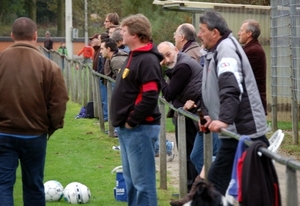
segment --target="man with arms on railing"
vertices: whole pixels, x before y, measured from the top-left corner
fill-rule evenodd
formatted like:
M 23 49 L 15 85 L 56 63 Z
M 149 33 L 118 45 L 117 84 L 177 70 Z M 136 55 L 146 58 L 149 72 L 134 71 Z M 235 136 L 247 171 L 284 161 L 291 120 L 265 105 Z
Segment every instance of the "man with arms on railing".
M 208 112 L 205 116 L 207 122 L 204 126 L 209 128 L 213 132 L 219 132 L 221 128 L 226 128 L 230 131 L 236 133 L 249 136 L 253 140 L 262 140 L 268 147 L 269 143 L 265 135 L 267 128 L 264 109 L 260 98 L 259 93 L 252 70 L 247 57 L 242 48 L 229 29 L 226 22 L 222 16 L 215 12 L 206 12 L 200 17 L 199 32 L 198 36 L 203 42 L 203 46 L 209 51 L 205 57 L 205 63 L 203 71 L 202 90 L 202 97 L 204 105 Z M 231 177 L 232 167 L 238 141 L 220 134 L 221 142 L 221 146 L 215 160 L 212 164 L 208 176 L 208 181 L 213 184 L 218 191 L 225 195 Z
M 18 165 L 18 161 L 20 161 L 22 175 L 23 189 L 23 206 L 46 206 L 43 182 L 47 140 L 56 130 L 63 127 L 64 123 L 63 121 L 66 109 L 66 103 L 68 99 L 65 83 L 61 70 L 58 65 L 43 55 L 37 48 L 37 26 L 30 18 L 22 17 L 15 20 L 12 26 L 11 36 L 14 42 L 10 47 L 0 53 L 0 118 L 0 206 L 13 206 L 13 190 L 16 179 L 16 172 Z
M 132 15 L 124 19 L 121 24 L 123 41 L 130 49 L 129 57 L 124 63 L 117 77 L 111 100 L 110 111 L 110 116 L 113 126 L 118 128 L 118 132 L 121 149 L 122 164 L 124 177 L 128 194 L 128 206 L 139 205 L 146 205 L 157 206 L 156 179 L 154 145 L 159 136 L 160 128 L 160 119 L 161 115 L 159 111 L 158 100 L 161 86 L 160 83 L 161 77 L 160 61 L 163 59 L 152 42 L 150 21 L 141 13 L 136 15 Z
M 201 85 L 202 67 L 197 61 L 186 54 L 178 51 L 178 49 L 170 42 L 163 42 L 158 45 L 158 51 L 164 55 L 164 59 L 160 64 L 167 66 L 166 75 L 170 78 L 169 85 L 163 78 L 161 83 L 162 85 L 162 95 L 167 101 L 172 103 L 175 108 L 183 107 L 187 100 L 193 100 L 198 107 L 200 107 L 201 101 Z M 197 123 L 195 123 L 191 118 L 186 118 L 186 148 L 187 170 L 188 190 L 190 190 L 193 182 L 198 175 L 198 173 L 190 159 L 190 155 L 193 148 L 195 138 L 198 131 Z M 177 115 L 175 114 L 173 121 L 175 125 L 175 135 L 177 144 L 178 146 L 178 138 Z M 196 108 L 189 111 L 196 114 Z

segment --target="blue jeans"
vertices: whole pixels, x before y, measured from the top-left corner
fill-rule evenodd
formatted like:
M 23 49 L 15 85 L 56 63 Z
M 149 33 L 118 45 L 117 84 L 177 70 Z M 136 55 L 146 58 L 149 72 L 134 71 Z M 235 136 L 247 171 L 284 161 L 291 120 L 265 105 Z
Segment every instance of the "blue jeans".
M 166 140 L 166 153 L 169 154 L 172 152 L 172 145 L 170 141 L 168 140 Z M 158 139 L 155 144 L 155 154 L 159 154 L 159 139 Z
M 49 58 L 50 60 L 50 50 L 49 52 L 45 51 L 45 56 Z
M 155 161 L 155 143 L 158 138 L 160 130 L 160 125 L 139 125 L 131 129 L 128 129 L 123 126 L 117 128 L 121 150 L 122 163 L 123 169 L 124 179 L 125 179 L 128 197 L 128 206 L 139 206 L 144 205 L 153 206 L 157 206 L 156 180 Z
M 190 158 L 193 164 L 194 164 L 197 171 L 200 174 L 201 171 L 204 163 L 203 152 L 203 133 L 198 131 L 195 139 L 194 144 L 192 151 L 190 155 Z M 221 142 L 218 137 L 218 133 L 213 133 L 213 155 L 214 157 L 217 153 L 220 146 L 220 142 Z
M 34 138 L 30 138 L 26 139 L 8 136 L 1 134 L 0 137 L 0 206 L 14 206 L 13 195 L 13 189 L 16 179 L 16 172 L 18 165 L 18 161 L 20 160 L 21 169 L 22 173 L 23 193 L 23 200 L 24 206 L 34 206 L 32 205 L 44 206 L 46 205 L 45 200 L 43 180 L 44 178 L 44 172 L 47 138 L 47 134 Z
M 108 109 L 107 105 L 108 107 L 107 102 L 107 86 L 103 84 L 103 80 L 100 79 L 100 92 L 102 103 L 103 115 L 104 121 L 107 121 L 108 119 Z
M 90 64 L 91 60 L 90 58 L 84 58 L 83 63 L 84 64 Z

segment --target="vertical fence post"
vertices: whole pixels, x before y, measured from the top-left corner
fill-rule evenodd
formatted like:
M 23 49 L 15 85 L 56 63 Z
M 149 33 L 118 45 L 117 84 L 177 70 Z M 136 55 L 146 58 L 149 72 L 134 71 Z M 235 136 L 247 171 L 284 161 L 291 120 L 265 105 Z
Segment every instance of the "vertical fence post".
M 298 130 L 298 117 L 298 109 L 299 111 L 298 105 L 297 90 L 298 92 L 297 80 L 299 81 L 297 73 L 299 73 L 299 66 L 298 68 L 299 62 L 299 57 L 297 57 L 299 47 L 298 43 L 299 39 L 297 32 L 298 28 L 297 23 L 300 16 L 299 15 L 297 10 L 296 1 L 297 1 L 299 7 L 299 0 L 290 0 L 290 9 L 291 39 L 291 59 L 291 82 L 292 110 L 291 108 L 292 116 L 292 122 L 293 138 L 293 142 L 294 144 L 298 144 L 298 135 L 299 137 Z
M 107 102 L 108 116 L 108 120 L 110 116 L 109 111 L 109 105 L 111 104 L 112 88 L 112 82 L 108 80 L 107 81 Z M 111 122 L 112 121 L 108 121 L 108 135 L 111 137 L 115 136 L 114 135 L 114 128 Z
M 85 105 L 87 104 L 88 100 L 88 78 L 90 74 L 90 69 L 89 67 L 85 67 L 83 71 L 83 85 L 81 85 L 82 92 L 83 92 L 81 96 L 82 96 L 82 104 Z
M 95 88 L 98 94 L 98 100 L 97 98 L 98 106 L 98 110 L 99 126 L 101 131 L 104 132 L 105 132 L 105 126 L 103 114 L 103 108 L 101 95 L 100 82 L 101 81 L 99 77 L 100 76 L 94 75 L 96 76 L 96 80 L 95 81 L 97 82 L 96 87 L 97 88 Z
M 159 143 L 159 152 L 160 166 L 159 164 L 160 170 L 160 189 L 167 189 L 167 169 L 166 164 L 167 166 L 166 157 L 166 121 L 165 106 L 163 102 L 161 101 L 159 101 L 159 106 L 161 114 L 161 125 Z
M 89 84 L 89 87 L 88 85 L 89 91 L 88 90 L 89 93 L 89 101 L 93 101 L 93 92 L 94 90 L 92 80 L 93 82 L 93 76 L 91 71 L 91 75 L 89 77 L 89 82 L 88 80 Z M 92 72 L 92 69 L 91 70 Z
M 297 179 L 296 170 L 291 167 L 290 168 L 287 161 L 286 172 L 286 204 L 287 206 L 298 205 L 298 194 L 297 183 Z
M 278 34 L 278 11 L 277 6 L 278 8 L 278 4 L 277 0 L 273 0 L 272 2 L 271 0 L 271 47 L 270 45 L 271 52 L 270 50 L 271 56 L 271 80 L 272 84 L 271 88 L 272 98 L 272 127 L 273 131 L 277 130 L 278 126 L 277 119 L 277 70 L 277 64 L 278 46 L 277 48 L 278 42 L 278 38 L 276 38 Z
M 186 134 L 185 119 L 186 117 L 179 113 L 177 113 L 178 115 L 177 122 L 178 136 L 179 164 L 179 189 L 179 197 L 182 198 L 187 195 L 187 167 L 186 154 L 187 156 L 186 147 Z
M 213 157 L 212 149 L 212 145 L 213 141 L 212 132 L 211 132 L 208 134 L 203 133 L 203 140 L 204 156 L 204 162 L 205 168 L 204 166 L 205 175 L 205 179 L 208 180 L 208 171 L 212 163 L 212 155 Z
M 70 77 L 70 73 L 72 66 L 73 68 L 74 62 L 73 60 L 72 62 L 68 62 L 67 66 L 65 70 L 65 75 L 64 79 L 65 77 L 65 82 L 68 93 L 69 97 L 71 93 L 70 92 L 70 81 L 71 83 Z
M 93 86 L 94 85 L 95 94 L 95 98 L 93 100 L 94 112 L 94 116 L 95 118 L 99 118 L 100 120 L 100 111 L 101 113 L 100 109 L 99 98 L 100 95 L 99 80 L 98 76 L 94 75 L 93 76 L 94 82 Z M 91 69 L 90 71 L 92 71 Z

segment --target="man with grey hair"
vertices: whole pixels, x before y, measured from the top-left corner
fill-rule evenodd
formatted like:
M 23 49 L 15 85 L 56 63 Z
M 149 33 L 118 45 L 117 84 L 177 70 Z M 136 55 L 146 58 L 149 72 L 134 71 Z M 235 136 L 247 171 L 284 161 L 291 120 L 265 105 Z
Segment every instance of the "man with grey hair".
M 172 103 L 175 108 L 183 107 L 188 100 L 193 100 L 195 103 L 195 107 L 192 107 L 189 111 L 192 113 L 196 114 L 197 106 L 199 109 L 201 102 L 201 83 L 202 69 L 201 65 L 185 53 L 179 52 L 177 48 L 170 42 L 163 42 L 158 45 L 158 51 L 164 55 L 164 59 L 162 62 L 162 64 L 169 68 L 165 72 L 170 80 L 168 84 L 163 78 L 162 83 L 162 94 L 167 101 Z M 186 118 L 185 122 L 186 132 L 186 148 L 187 170 L 188 190 L 190 190 L 194 181 L 198 174 L 193 163 L 191 162 L 190 157 L 191 152 L 193 148 L 195 138 L 198 130 L 197 125 L 192 119 Z M 174 114 L 175 134 L 177 145 L 180 144 L 178 138 L 177 115 Z
M 124 52 L 128 53 L 130 52 L 129 48 L 125 45 L 123 43 L 123 38 L 121 34 L 121 28 L 119 27 L 117 27 L 112 34 L 110 38 L 114 40 L 116 42 L 119 49 L 124 51 Z
M 220 132 L 221 129 L 226 129 L 231 132 L 239 134 L 246 135 L 254 141 L 259 140 L 264 142 L 268 147 L 269 143 L 265 135 L 267 131 L 267 126 L 264 111 L 250 63 L 242 48 L 229 29 L 224 18 L 217 12 L 210 11 L 205 13 L 200 17 L 199 32 L 198 37 L 202 40 L 204 48 L 208 50 L 205 63 L 203 70 L 202 89 L 202 99 L 206 110 L 204 118 L 208 121 L 204 126 L 207 127 L 213 132 Z M 222 195 L 225 195 L 231 176 L 232 169 L 238 141 L 222 134 L 220 134 L 221 145 L 216 157 L 209 170 L 208 179 Z
M 52 39 L 49 31 L 46 31 L 45 36 L 44 47 L 48 50 L 52 50 L 53 48 L 53 40 Z
M 54 49 L 53 48 L 53 41 L 52 39 L 49 31 L 47 31 L 45 32 L 45 36 L 44 47 L 48 50 L 47 53 L 47 57 L 50 58 L 50 50 Z
M 220 132 L 223 128 L 231 132 L 243 135 L 247 135 L 253 141 L 261 141 L 265 143 L 266 147 L 270 145 L 265 135 L 267 131 L 266 121 L 264 111 L 255 80 L 251 67 L 247 57 L 242 48 L 229 29 L 225 20 L 218 12 L 210 11 L 201 15 L 200 19 L 198 36 L 201 40 L 204 47 L 208 52 L 205 56 L 205 62 L 203 70 L 202 85 L 202 97 L 203 103 L 201 106 L 205 118 L 207 122 L 203 125 L 199 121 L 199 126 L 207 127 L 212 132 Z M 219 134 L 221 144 L 215 159 L 210 168 L 208 174 L 208 182 L 212 183 L 217 190 L 224 196 L 228 187 L 230 182 L 234 159 L 238 143 L 238 141 L 223 134 Z M 193 193 L 184 198 L 184 201 L 177 201 L 170 205 L 177 206 L 182 205 L 192 199 Z
M 192 24 L 186 23 L 179 25 L 178 27 L 174 33 L 175 46 L 177 47 L 179 51 L 186 53 L 189 55 L 198 62 L 200 62 L 201 53 L 200 52 L 201 48 L 197 42 L 196 43 L 196 39 L 197 37 L 195 28 Z
M 239 41 L 241 44 L 245 44 L 243 48 L 247 56 L 252 68 L 256 81 L 262 102 L 264 107 L 265 113 L 267 116 L 266 83 L 266 56 L 264 51 L 261 45 L 258 40 L 258 38 L 260 34 L 260 26 L 259 24 L 256 20 L 250 19 L 244 21 L 238 33 Z

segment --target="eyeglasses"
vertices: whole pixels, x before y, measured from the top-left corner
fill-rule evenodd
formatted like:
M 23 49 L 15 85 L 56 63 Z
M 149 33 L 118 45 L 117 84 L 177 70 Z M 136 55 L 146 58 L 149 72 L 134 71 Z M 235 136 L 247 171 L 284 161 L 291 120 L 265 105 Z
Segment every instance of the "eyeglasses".
M 182 36 L 182 34 L 175 32 L 174 31 L 173 36 Z

